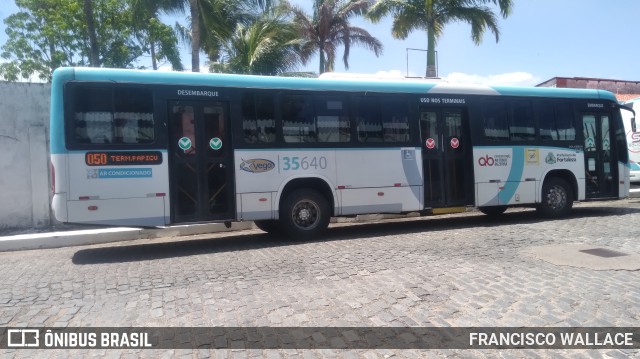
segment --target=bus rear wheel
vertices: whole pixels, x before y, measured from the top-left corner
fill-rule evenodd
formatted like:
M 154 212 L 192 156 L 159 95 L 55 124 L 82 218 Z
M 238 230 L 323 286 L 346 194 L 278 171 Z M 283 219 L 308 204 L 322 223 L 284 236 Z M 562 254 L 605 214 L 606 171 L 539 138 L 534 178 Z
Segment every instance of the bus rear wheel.
M 492 217 L 501 215 L 502 214 L 507 210 L 507 206 L 489 206 L 487 207 L 479 207 L 478 209 L 484 214 Z
M 280 211 L 280 223 L 284 234 L 293 239 L 300 239 L 317 237 L 326 230 L 330 220 L 330 212 L 329 205 L 326 199 L 315 190 L 300 189 L 292 192 L 284 198 L 281 204 Z
M 259 229 L 270 234 L 277 234 L 281 233 L 281 229 L 280 224 L 278 221 L 274 220 L 257 220 L 253 222 Z
M 536 209 L 543 216 L 549 218 L 558 218 L 566 216 L 570 213 L 573 205 L 573 193 L 572 188 L 567 181 L 561 178 L 554 177 L 547 180 L 545 182 L 542 189 L 542 198 Z

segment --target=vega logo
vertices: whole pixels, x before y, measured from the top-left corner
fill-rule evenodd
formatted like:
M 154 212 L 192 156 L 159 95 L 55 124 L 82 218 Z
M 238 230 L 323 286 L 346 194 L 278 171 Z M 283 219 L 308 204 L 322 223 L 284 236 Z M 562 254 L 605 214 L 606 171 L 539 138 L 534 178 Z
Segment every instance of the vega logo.
M 248 172 L 254 173 L 258 173 L 267 172 L 273 170 L 275 166 L 274 162 L 264 159 L 253 159 L 245 160 L 243 159 L 240 165 L 240 169 Z

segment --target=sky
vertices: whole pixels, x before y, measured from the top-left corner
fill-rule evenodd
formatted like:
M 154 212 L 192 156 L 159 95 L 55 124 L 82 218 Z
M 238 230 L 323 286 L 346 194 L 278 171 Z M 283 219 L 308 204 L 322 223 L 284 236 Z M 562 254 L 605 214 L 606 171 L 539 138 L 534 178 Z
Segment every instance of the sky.
M 584 77 L 636 81 L 640 81 L 640 45 L 637 38 L 640 10 L 640 0 L 513 0 L 514 6 L 512 13 L 508 18 L 499 20 L 500 38 L 498 43 L 491 32 L 486 32 L 481 44 L 477 47 L 471 39 L 470 25 L 463 23 L 452 23 L 446 26 L 437 44 L 438 75 L 447 81 L 455 83 L 495 84 L 532 86 L 556 77 Z M 424 76 L 427 55 L 421 51 L 407 49 L 426 49 L 426 34 L 419 30 L 412 33 L 404 40 L 394 39 L 391 35 L 391 18 L 387 18 L 377 24 L 373 24 L 363 19 L 353 19 L 352 24 L 366 29 L 384 44 L 383 54 L 377 58 L 372 52 L 358 47 L 351 47 L 348 72 L 342 64 L 342 49 L 339 50 L 335 71 L 384 76 Z M 13 0 L 0 0 L 0 19 L 18 11 Z M 318 61 L 317 56 L 299 71 L 317 71 Z M 184 66 L 190 66 L 190 50 L 185 46 L 181 53 Z M 291 0 L 289 1 L 311 11 L 311 0 Z M 4 44 L 7 38 L 3 22 L 0 26 L 0 44 Z M 176 21 L 185 23 L 186 16 L 168 20 L 172 24 Z

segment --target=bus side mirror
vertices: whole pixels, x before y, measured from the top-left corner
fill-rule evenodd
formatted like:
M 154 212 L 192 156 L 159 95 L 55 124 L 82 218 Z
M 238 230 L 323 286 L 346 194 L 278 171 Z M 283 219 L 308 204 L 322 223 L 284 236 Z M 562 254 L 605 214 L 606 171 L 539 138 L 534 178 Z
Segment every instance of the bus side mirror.
M 636 117 L 632 117 L 631 119 L 631 123 L 632 133 L 636 133 L 637 131 L 636 123 L 635 118 Z

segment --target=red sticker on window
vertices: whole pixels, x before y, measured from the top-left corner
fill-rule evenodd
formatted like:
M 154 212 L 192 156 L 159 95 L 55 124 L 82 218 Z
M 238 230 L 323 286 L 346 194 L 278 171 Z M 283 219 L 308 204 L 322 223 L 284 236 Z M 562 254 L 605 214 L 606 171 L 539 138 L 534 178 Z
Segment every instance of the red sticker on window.
M 459 139 L 454 137 L 454 138 L 451 139 L 450 144 L 452 148 L 457 149 L 459 147 L 460 143 L 459 144 Z
M 436 148 L 435 147 L 436 143 L 434 139 L 432 138 L 428 138 L 425 143 L 427 148 L 430 149 Z

